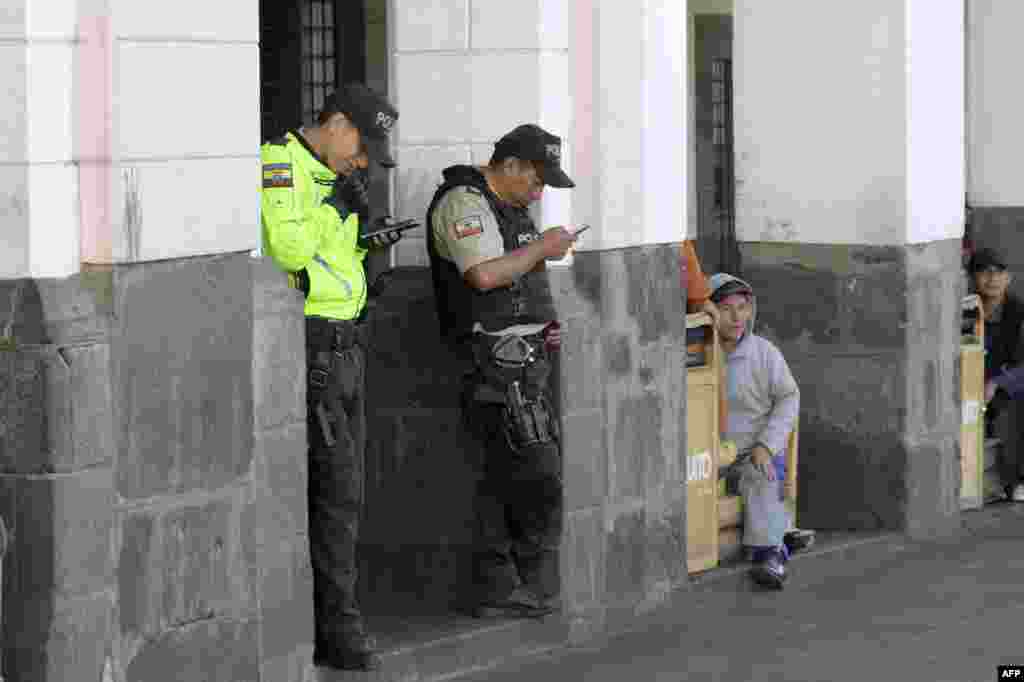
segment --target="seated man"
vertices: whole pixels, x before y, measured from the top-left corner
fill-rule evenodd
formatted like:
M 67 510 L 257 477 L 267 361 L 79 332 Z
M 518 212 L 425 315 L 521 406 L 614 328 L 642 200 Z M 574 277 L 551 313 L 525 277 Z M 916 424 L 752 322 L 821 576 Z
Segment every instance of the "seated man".
M 736 443 L 738 455 L 736 462 L 727 469 L 725 475 L 732 492 L 742 494 L 744 514 L 743 544 L 752 556 L 751 576 L 759 585 L 781 590 L 786 579 L 785 564 L 790 556 L 785 537 L 790 524 L 783 501 L 782 486 L 785 476 L 785 453 L 788 437 L 795 427 L 799 409 L 799 389 L 781 352 L 768 340 L 752 333 L 756 304 L 752 289 L 747 283 L 729 274 L 719 273 L 710 278 L 711 299 L 718 308 L 718 328 L 720 341 L 726 357 L 728 410 L 727 430 L 722 437 Z
M 1019 400 L 1024 394 L 1024 302 L 1007 291 L 1012 280 L 1004 259 L 992 249 L 981 248 L 972 256 L 969 267 L 974 289 L 980 298 L 985 319 L 985 372 L 986 430 L 1000 437 L 1003 443 L 1000 473 L 1007 497 L 1015 501 L 1024 502 L 1024 460 L 1021 456 L 1021 435 L 1017 415 L 1021 413 Z

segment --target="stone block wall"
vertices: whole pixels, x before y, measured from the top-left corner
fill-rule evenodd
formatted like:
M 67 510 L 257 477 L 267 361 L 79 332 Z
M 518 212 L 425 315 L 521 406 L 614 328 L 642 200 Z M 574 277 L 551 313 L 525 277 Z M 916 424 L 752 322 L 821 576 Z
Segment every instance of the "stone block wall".
M 741 242 L 743 277 L 751 283 L 757 296 L 756 332 L 778 344 L 801 389 L 799 481 L 799 514 L 801 526 L 823 529 L 900 529 L 923 535 L 943 532 L 955 523 L 959 490 L 959 302 L 962 290 L 959 268 L 959 239 L 923 245 L 879 247 Z
M 242 545 L 250 571 L 258 586 L 260 622 L 259 657 L 261 682 L 302 682 L 312 660 L 313 624 L 312 575 L 309 559 L 307 512 L 307 447 L 305 389 L 305 330 L 302 293 L 287 286 L 285 275 L 268 259 L 253 260 L 253 379 L 254 444 L 250 495 L 243 519 Z
M 305 438 L 301 298 L 270 265 L 238 254 L 101 269 L 64 280 L 9 280 L 0 284 L 6 307 L 0 325 L 9 341 L 0 358 L 0 488 L 0 512 L 9 523 L 13 541 L 4 565 L 4 674 L 9 680 L 123 680 L 127 682 L 181 679 L 300 680 L 310 659 L 312 633 L 311 579 L 308 563 L 305 504 Z
M 685 292 L 680 288 L 679 245 L 672 244 L 576 254 L 572 269 L 556 268 L 551 275 L 565 341 L 561 356 L 560 389 L 564 436 L 566 530 L 562 558 L 564 592 L 574 621 L 574 637 L 583 637 L 594 628 L 620 626 L 641 610 L 659 603 L 672 589 L 686 585 L 686 429 Z

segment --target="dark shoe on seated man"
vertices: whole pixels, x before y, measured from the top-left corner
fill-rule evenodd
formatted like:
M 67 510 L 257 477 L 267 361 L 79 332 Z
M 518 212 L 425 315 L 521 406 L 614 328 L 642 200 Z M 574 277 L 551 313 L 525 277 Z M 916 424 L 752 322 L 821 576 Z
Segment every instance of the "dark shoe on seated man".
M 752 579 L 759 585 L 766 588 L 779 590 L 783 589 L 787 577 L 787 572 L 785 567 L 786 557 L 785 551 L 781 549 L 769 549 L 754 552 L 754 564 L 750 572 Z
M 816 535 L 815 530 L 801 529 L 793 529 L 786 532 L 784 536 L 784 543 L 791 554 L 808 549 L 814 544 Z

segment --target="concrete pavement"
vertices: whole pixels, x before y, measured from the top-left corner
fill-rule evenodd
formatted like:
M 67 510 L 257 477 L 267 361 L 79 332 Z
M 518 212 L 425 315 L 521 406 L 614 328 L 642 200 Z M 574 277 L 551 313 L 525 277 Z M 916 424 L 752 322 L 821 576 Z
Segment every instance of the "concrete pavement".
M 631 632 L 578 648 L 556 650 L 532 659 L 513 661 L 494 669 L 458 678 L 462 682 L 548 681 L 624 682 L 742 681 L 889 682 L 986 682 L 996 679 L 997 664 L 1024 664 L 1024 505 L 1002 504 L 962 515 L 963 532 L 953 539 L 922 544 L 898 537 L 797 558 L 790 564 L 792 575 L 785 592 L 758 592 L 741 572 L 698 583 Z

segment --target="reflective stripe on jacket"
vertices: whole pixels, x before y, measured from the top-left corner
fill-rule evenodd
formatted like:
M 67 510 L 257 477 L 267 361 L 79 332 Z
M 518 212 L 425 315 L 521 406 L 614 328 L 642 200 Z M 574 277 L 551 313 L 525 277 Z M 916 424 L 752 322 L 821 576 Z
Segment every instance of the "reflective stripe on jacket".
M 343 221 L 335 208 L 322 202 L 330 194 L 337 175 L 294 133 L 288 133 L 285 137 L 265 144 L 261 147 L 263 174 L 261 189 L 261 219 L 264 252 L 289 274 L 306 269 L 310 286 L 305 305 L 305 315 L 335 319 L 353 319 L 361 313 L 366 301 L 366 279 L 362 264 L 367 251 L 358 247 L 359 217 L 353 212 Z

